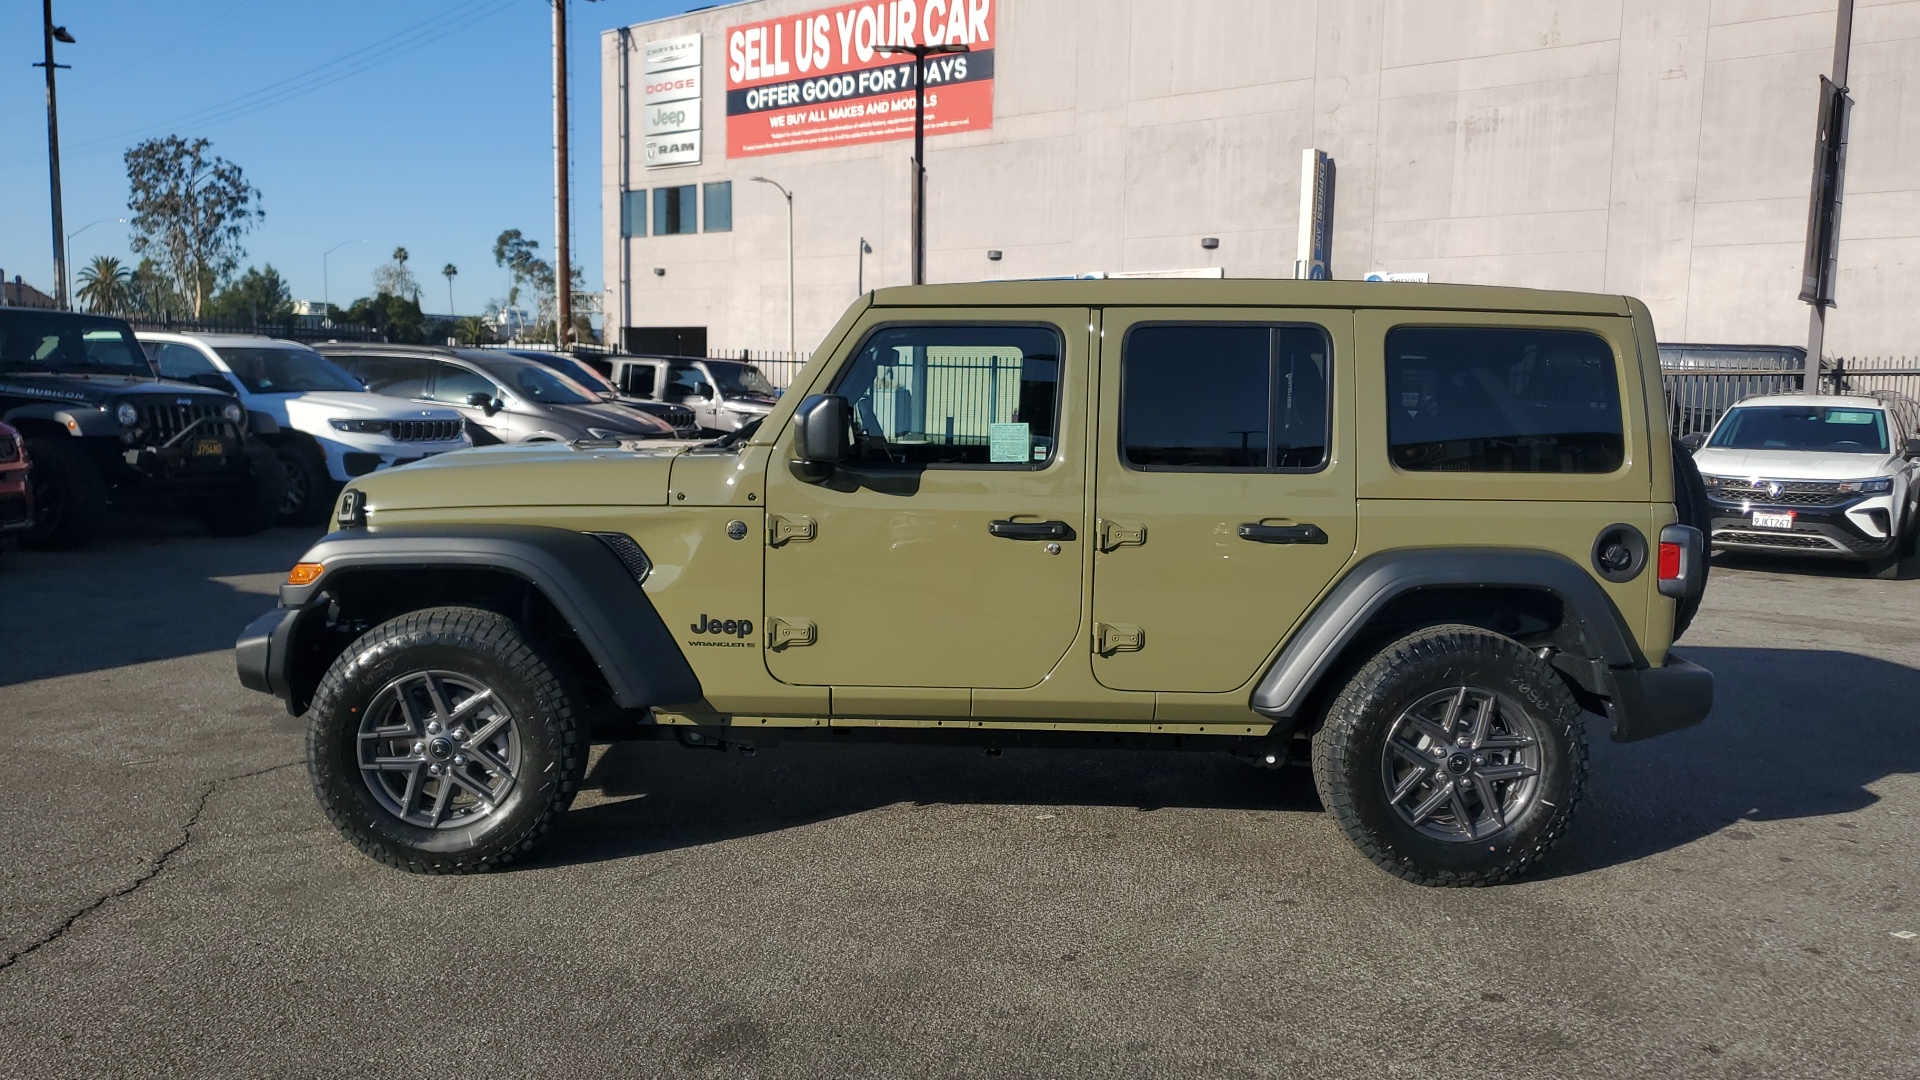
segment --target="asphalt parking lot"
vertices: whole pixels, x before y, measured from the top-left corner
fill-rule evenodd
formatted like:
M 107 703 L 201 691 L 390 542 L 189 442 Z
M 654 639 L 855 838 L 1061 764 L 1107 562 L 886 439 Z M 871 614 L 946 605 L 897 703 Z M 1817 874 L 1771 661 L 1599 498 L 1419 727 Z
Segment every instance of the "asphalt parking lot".
M 1920 585 L 1783 565 L 1720 567 L 1686 652 L 1718 674 L 1718 708 L 1705 726 L 1654 742 L 1617 747 L 1596 728 L 1589 801 L 1544 875 L 1480 892 L 1424 890 L 1382 875 L 1347 847 L 1299 770 L 1275 774 L 1207 754 L 792 748 L 741 757 L 639 743 L 597 753 L 584 795 L 537 861 L 494 876 L 429 880 L 382 869 L 339 840 L 306 789 L 299 723 L 235 682 L 228 646 L 311 537 L 284 530 L 245 540 L 213 540 L 190 527 L 135 522 L 88 552 L 53 556 L 0 548 L 0 1075 L 19 1076 L 606 1075 L 700 1077 L 1914 1077 L 1920 1064 Z

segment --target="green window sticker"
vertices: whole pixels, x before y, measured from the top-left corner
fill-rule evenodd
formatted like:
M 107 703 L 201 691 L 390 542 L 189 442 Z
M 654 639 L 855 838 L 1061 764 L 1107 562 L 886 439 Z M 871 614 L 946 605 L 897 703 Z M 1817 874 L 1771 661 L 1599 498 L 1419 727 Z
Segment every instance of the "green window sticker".
M 1825 422 L 1837 424 L 1862 425 L 1870 425 L 1875 423 L 1876 415 L 1874 411 L 1864 410 L 1840 410 L 1836 409 L 1828 411 Z
M 1025 463 L 1029 460 L 1031 451 L 1030 424 L 1023 423 L 993 423 L 989 425 L 989 459 L 991 463 Z

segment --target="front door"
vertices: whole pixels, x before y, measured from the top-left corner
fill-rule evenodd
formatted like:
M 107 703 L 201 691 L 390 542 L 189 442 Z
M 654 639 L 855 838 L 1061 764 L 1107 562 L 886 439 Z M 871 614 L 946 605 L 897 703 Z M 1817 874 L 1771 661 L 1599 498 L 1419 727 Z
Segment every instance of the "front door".
M 1099 449 L 1095 464 L 1094 671 L 1103 686 L 1128 690 L 1224 692 L 1244 687 L 1352 555 L 1356 541 L 1351 380 L 1340 378 L 1334 360 L 1351 347 L 1352 317 L 1348 312 L 1282 309 L 1209 311 L 1202 320 L 1187 310 L 1107 309 L 1102 346 Z
M 769 671 L 782 682 L 835 686 L 836 715 L 842 715 L 840 687 L 957 688 L 944 713 L 966 715 L 966 688 L 1026 688 L 1040 683 L 1080 638 L 1086 514 L 1083 446 L 1090 314 L 1084 309 L 1024 311 L 1015 319 L 966 321 L 950 312 L 876 311 L 848 339 L 858 344 L 812 389 L 847 397 L 854 413 L 852 458 L 824 479 L 807 480 L 785 463 L 793 458 L 791 429 L 782 434 L 767 481 L 769 541 L 766 562 Z M 875 700 L 871 693 L 849 693 L 847 700 Z

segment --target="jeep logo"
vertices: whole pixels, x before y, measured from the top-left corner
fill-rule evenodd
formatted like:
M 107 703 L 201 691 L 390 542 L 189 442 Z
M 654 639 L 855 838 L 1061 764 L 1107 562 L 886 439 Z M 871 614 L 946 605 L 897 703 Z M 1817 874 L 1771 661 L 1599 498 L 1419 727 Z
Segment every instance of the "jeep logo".
M 754 627 L 751 621 L 730 619 L 723 621 L 712 619 L 703 612 L 700 622 L 690 627 L 695 634 L 728 635 L 743 639 L 753 634 Z

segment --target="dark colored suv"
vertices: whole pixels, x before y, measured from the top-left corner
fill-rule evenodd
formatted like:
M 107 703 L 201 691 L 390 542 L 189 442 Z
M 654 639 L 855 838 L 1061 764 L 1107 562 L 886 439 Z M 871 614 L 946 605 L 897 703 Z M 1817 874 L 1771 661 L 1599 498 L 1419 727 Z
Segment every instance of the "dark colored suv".
M 256 533 L 273 524 L 285 495 L 285 473 L 270 449 L 249 438 L 247 413 L 234 395 L 195 384 L 162 380 L 155 375 L 129 324 L 119 319 L 48 310 L 0 308 L 0 417 L 21 433 L 32 461 L 33 524 L 21 537 L 29 547 L 76 548 L 93 536 L 109 503 L 188 509 L 220 535 Z

